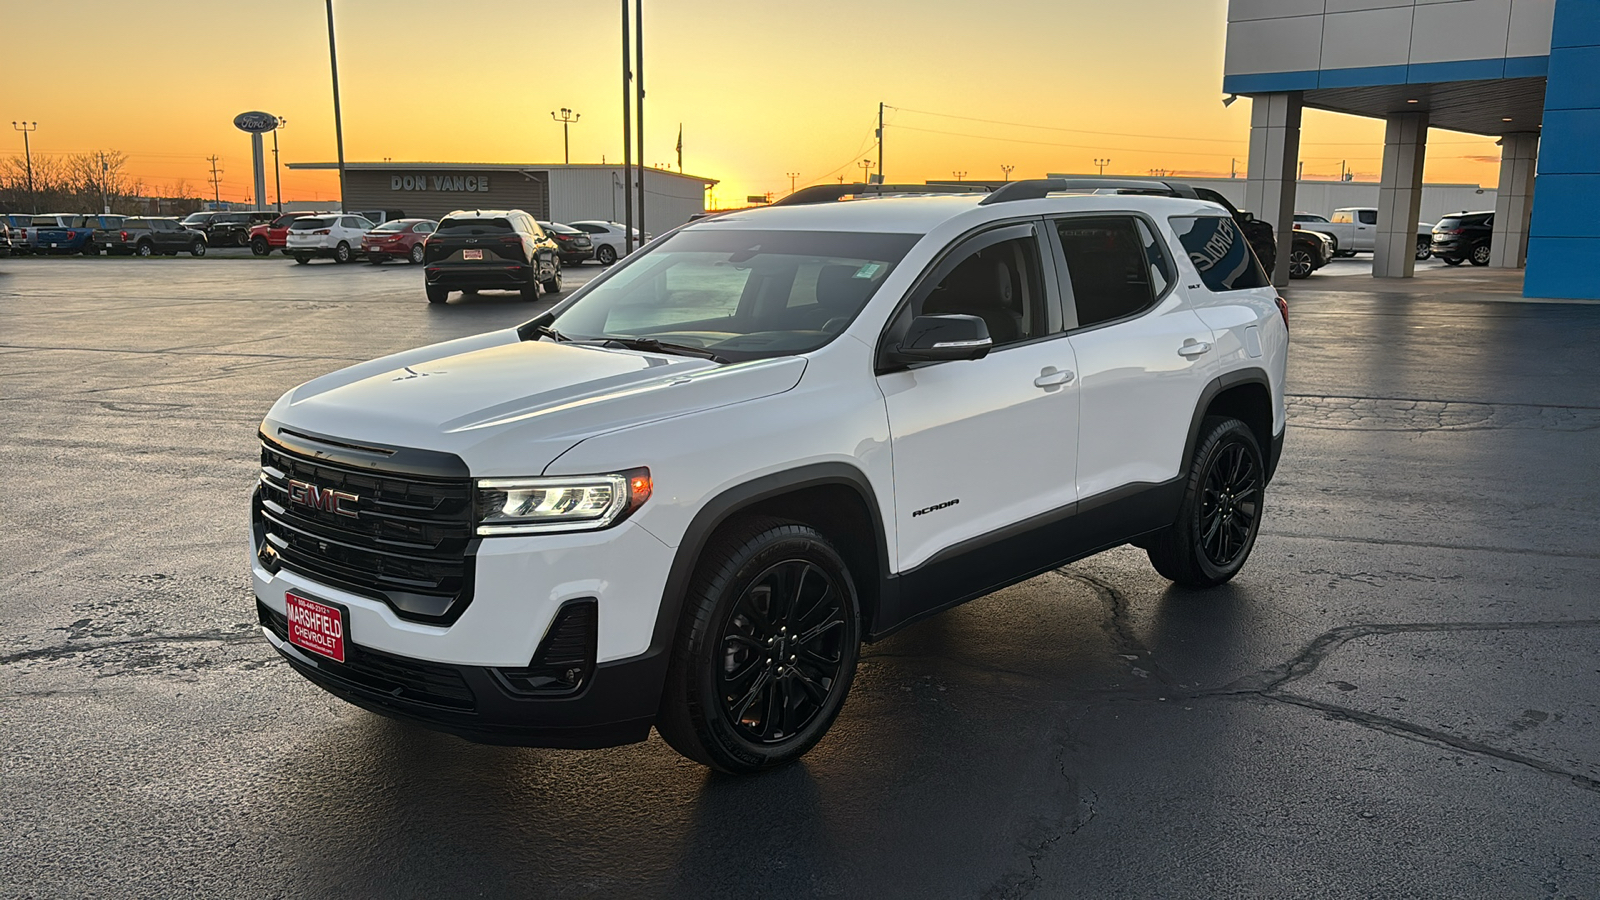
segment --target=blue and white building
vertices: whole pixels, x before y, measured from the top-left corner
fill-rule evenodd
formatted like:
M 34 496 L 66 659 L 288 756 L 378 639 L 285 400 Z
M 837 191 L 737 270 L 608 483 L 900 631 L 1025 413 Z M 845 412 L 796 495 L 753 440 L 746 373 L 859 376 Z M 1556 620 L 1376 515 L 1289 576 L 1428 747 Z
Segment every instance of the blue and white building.
M 1526 269 L 1524 294 L 1531 297 L 1600 298 L 1600 0 L 1230 0 L 1223 91 L 1253 99 L 1246 203 L 1286 235 L 1292 223 L 1302 110 L 1307 107 L 1384 119 L 1387 123 L 1379 198 L 1379 232 L 1373 270 L 1376 277 L 1411 277 L 1429 127 L 1500 137 L 1502 157 L 1495 208 L 1492 266 Z

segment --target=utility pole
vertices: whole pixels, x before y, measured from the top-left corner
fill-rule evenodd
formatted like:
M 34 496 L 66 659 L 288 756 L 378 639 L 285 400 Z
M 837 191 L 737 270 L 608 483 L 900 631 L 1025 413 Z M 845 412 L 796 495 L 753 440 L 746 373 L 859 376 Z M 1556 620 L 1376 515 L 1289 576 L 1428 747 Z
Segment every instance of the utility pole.
M 332 0 L 325 0 L 328 28 L 333 94 L 340 189 L 340 211 L 345 212 L 345 160 L 342 133 L 342 121 L 337 66 L 337 59 Z
M 1004 181 L 1009 182 L 1009 176 L 1016 166 L 1012 165 L 1002 164 L 1000 166 L 1004 174 Z
M 864 159 L 857 165 L 863 168 L 863 184 L 870 183 L 870 172 L 873 166 L 873 161 L 870 159 Z
M 878 125 L 876 133 L 878 146 L 877 163 L 877 169 L 878 181 L 880 184 L 884 183 L 883 164 L 883 143 L 884 121 L 884 103 L 880 101 L 878 112 Z
M 958 183 L 960 183 L 964 177 L 968 173 L 965 171 L 953 171 L 952 173 Z
M 1297 177 L 1297 181 L 1304 181 L 1304 162 L 1303 160 L 1298 163 Z
M 570 147 L 568 133 L 569 124 L 578 122 L 582 114 L 574 113 L 571 109 L 561 108 L 559 118 L 556 112 L 551 112 L 552 119 L 563 124 L 564 164 L 570 164 Z
M 101 179 L 103 214 L 110 214 L 109 199 L 108 180 L 109 174 L 108 165 L 103 150 L 99 154 L 101 166 Z
M 631 45 L 629 31 L 629 0 L 621 0 L 622 68 L 622 86 L 623 138 L 624 154 L 623 171 L 625 246 L 625 255 L 631 253 L 634 247 L 633 212 L 632 139 L 631 133 L 632 123 L 631 101 L 632 85 L 632 75 L 629 62 Z
M 1237 158 L 1230 158 L 1230 179 L 1237 179 Z
M 1100 175 L 1104 175 L 1104 170 L 1111 162 L 1111 158 L 1100 159 L 1102 158 L 1093 158 L 1093 164 L 1098 168 L 1098 172 Z
M 25 146 L 25 156 L 28 186 L 30 201 L 30 209 L 31 213 L 37 213 L 37 205 L 35 193 L 33 175 L 31 167 L 31 148 L 29 140 L 29 134 L 37 130 L 37 122 L 13 121 L 12 124 L 14 129 L 23 133 Z
M 1349 181 L 1350 179 L 1346 173 L 1346 160 L 1341 160 L 1340 172 L 1341 172 L 1340 178 L 1341 182 Z
M 640 178 L 638 198 L 638 225 L 642 244 L 643 236 L 647 231 L 645 211 L 646 180 L 645 165 L 645 119 L 644 112 L 646 91 L 644 71 L 643 0 L 636 0 L 635 9 L 635 35 L 636 109 L 637 121 L 636 136 Z
M 277 213 L 282 215 L 281 180 L 281 171 L 279 165 L 279 152 L 277 131 L 286 125 L 286 119 L 282 117 L 277 117 L 277 126 L 273 131 L 273 149 L 275 193 Z
M 211 169 L 212 173 L 211 180 L 214 190 L 214 207 L 220 207 L 220 176 L 223 172 L 217 168 L 217 164 L 220 158 L 214 155 L 207 158 L 211 165 Z
M 793 172 L 789 172 L 785 174 L 791 179 L 791 194 L 795 192 L 796 186 L 796 180 L 799 173 Z

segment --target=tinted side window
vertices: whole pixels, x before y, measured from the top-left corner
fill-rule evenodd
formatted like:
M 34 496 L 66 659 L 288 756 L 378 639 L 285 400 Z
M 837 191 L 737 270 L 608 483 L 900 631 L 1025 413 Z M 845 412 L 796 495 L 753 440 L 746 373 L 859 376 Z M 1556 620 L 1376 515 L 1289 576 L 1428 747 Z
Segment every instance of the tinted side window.
M 985 321 L 995 347 L 1050 334 L 1037 240 L 1029 237 L 1003 241 L 974 252 L 959 263 L 922 302 L 918 315 L 942 315 L 957 314 L 977 316 Z
M 1193 217 L 1172 217 L 1170 221 L 1190 259 L 1207 288 L 1214 292 L 1220 292 L 1268 286 L 1269 282 L 1244 238 L 1230 218 L 1197 216 Z
M 1377 224 L 1377 212 L 1374 210 L 1360 210 L 1357 214 L 1361 224 L 1369 225 L 1373 225 Z
M 1150 306 L 1159 292 L 1154 280 L 1160 278 L 1163 289 L 1167 280 L 1158 267 L 1167 263 L 1154 240 L 1131 216 L 1064 218 L 1055 222 L 1066 261 L 1080 328 L 1136 314 Z M 1159 263 L 1152 259 L 1151 253 L 1158 254 Z

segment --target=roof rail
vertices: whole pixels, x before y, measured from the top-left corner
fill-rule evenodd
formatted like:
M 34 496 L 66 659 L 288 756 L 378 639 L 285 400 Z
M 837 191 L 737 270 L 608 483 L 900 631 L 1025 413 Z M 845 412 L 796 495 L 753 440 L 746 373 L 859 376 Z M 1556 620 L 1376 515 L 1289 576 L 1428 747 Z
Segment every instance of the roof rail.
M 817 185 L 804 188 L 768 205 L 775 206 L 803 205 L 836 202 L 848 197 L 859 197 L 879 195 L 985 193 L 989 190 L 982 185 L 941 184 L 855 184 Z
M 1017 200 L 1040 199 L 1053 193 L 1076 192 L 1113 191 L 1120 194 L 1147 194 L 1195 198 L 1197 193 L 1186 183 L 1152 180 L 1082 179 L 1031 179 L 1007 183 L 982 200 L 980 206 Z

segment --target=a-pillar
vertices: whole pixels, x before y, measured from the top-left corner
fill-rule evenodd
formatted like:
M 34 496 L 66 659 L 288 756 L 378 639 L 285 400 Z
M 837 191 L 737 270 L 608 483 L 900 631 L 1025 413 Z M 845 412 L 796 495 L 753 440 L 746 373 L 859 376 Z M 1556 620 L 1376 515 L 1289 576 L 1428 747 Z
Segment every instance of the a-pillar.
M 1302 113 L 1302 96 L 1301 91 L 1252 95 L 1252 120 L 1246 190 L 1246 208 L 1272 226 L 1277 237 L 1277 254 L 1272 279 L 1274 285 L 1285 286 L 1289 283 L 1289 250 L 1291 246 Z
M 1506 134 L 1501 141 L 1501 164 L 1492 235 L 1489 266 L 1501 268 L 1521 268 L 1525 263 L 1534 189 L 1539 137 L 1537 133 Z
M 1382 174 L 1379 194 L 1377 231 L 1374 248 L 1373 277 L 1408 278 L 1414 276 L 1418 238 L 1418 219 L 1420 214 L 1428 122 L 1426 112 L 1390 114 L 1387 118 Z

